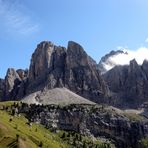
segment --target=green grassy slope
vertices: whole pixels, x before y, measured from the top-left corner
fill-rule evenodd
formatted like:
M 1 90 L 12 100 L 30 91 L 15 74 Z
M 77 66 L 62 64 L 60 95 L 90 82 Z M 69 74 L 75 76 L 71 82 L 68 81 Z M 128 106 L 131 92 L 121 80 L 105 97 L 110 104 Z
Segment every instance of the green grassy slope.
M 67 147 L 67 145 L 63 143 L 64 144 L 61 144 L 62 142 L 60 138 L 56 134 L 52 133 L 51 132 L 40 125 L 36 124 L 32 124 L 32 126 L 30 126 L 26 123 L 28 122 L 26 118 L 22 116 L 18 117 L 13 117 L 13 118 L 7 113 L 3 111 L 0 111 L 0 146 L 1 148 L 10 147 L 10 148 L 12 147 L 29 148 L 44 147 L 54 148 Z
M 36 148 L 40 147 L 47 148 L 69 148 L 80 147 L 89 148 L 89 147 L 96 148 L 107 148 L 105 147 L 111 148 L 110 144 L 105 144 L 107 143 L 100 141 L 102 140 L 92 140 L 91 138 L 85 137 L 79 134 L 74 132 L 70 132 L 60 131 L 56 133 L 50 132 L 49 130 L 38 124 L 33 123 L 30 125 L 28 121 L 25 117 L 24 115 L 16 116 L 11 116 L 9 112 L 10 111 L 5 111 L 8 109 L 3 109 L 10 106 L 15 103 L 13 102 L 0 102 L 0 148 Z

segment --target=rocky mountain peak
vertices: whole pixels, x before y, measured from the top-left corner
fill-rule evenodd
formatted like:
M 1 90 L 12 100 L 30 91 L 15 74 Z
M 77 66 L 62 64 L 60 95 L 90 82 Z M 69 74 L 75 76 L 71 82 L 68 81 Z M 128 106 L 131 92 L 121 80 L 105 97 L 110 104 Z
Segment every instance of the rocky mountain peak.
M 148 88 L 148 61 L 145 60 L 142 65 L 138 65 L 137 61 L 134 59 L 130 61 L 129 65 L 118 65 L 112 62 L 112 57 L 119 55 L 125 56 L 129 53 L 119 50 L 120 51 L 112 51 L 101 59 L 100 63 L 103 67 L 107 65 L 111 66 L 113 68 L 101 75 L 100 74 L 98 66 L 94 60 L 87 54 L 82 46 L 77 43 L 73 41 L 69 41 L 67 48 L 55 45 L 51 42 L 47 41 L 44 41 L 39 44 L 32 55 L 31 61 L 30 65 L 29 70 L 24 70 L 20 69 L 16 70 L 12 68 L 8 69 L 5 79 L 0 81 L 0 100 L 12 100 L 21 99 L 26 96 L 38 92 L 42 92 L 39 94 L 49 94 L 49 90 L 54 91 L 51 90 L 58 88 L 62 89 L 63 88 L 67 89 L 75 93 L 80 96 L 95 102 L 99 103 L 114 102 L 110 104 L 117 106 L 130 106 L 136 107 L 145 101 L 148 96 L 147 90 Z M 119 59 L 117 57 L 116 61 Z
M 84 50 L 82 46 L 75 42 L 71 41 L 68 42 L 67 55 L 67 60 L 66 58 L 67 62 L 67 65 L 71 65 L 71 69 L 73 67 L 82 66 L 86 66 L 88 63 L 88 58 L 89 58 L 87 54 Z
M 6 75 L 6 77 L 15 77 L 19 79 L 19 75 L 18 74 L 14 68 L 8 68 Z
M 102 75 L 103 74 L 107 72 L 107 71 L 111 69 L 117 65 L 119 65 L 117 63 L 112 60 L 112 58 L 116 57 L 116 56 L 124 54 L 122 55 L 128 55 L 128 53 L 124 51 L 120 50 L 114 51 L 113 49 L 111 52 L 102 57 L 98 65 L 98 67 Z
M 134 59 L 130 61 L 130 67 L 134 68 L 133 69 L 139 66 L 136 60 L 137 59 Z
M 0 102 L 4 97 L 4 93 L 5 83 L 4 79 L 0 79 Z
M 50 67 L 51 55 L 54 49 L 54 45 L 50 42 L 44 41 L 45 42 L 41 42 L 39 45 L 38 44 L 36 49 L 32 56 L 29 72 L 29 80 L 34 81 L 32 80 L 39 79 L 44 76 L 47 72 L 49 67 Z
M 41 42 L 37 45 L 37 46 L 36 50 L 40 50 L 40 51 L 43 50 L 47 50 L 49 46 L 50 47 L 53 47 L 55 45 L 50 41 L 43 41 Z M 39 51 L 38 51 L 38 52 L 39 52 Z
M 130 73 L 131 77 L 132 78 L 136 77 L 137 78 L 133 81 L 137 80 L 142 81 L 144 80 L 142 79 L 147 80 L 145 73 L 143 70 L 141 65 L 138 65 L 137 61 L 134 59 L 130 61 L 130 66 L 129 64 L 128 72 Z
M 143 65 L 138 65 L 137 61 L 134 59 L 132 60 L 131 60 L 129 65 L 119 66 L 117 66 L 112 69 L 104 74 L 104 78 L 107 83 L 108 84 L 110 89 L 116 96 L 116 97 L 114 95 L 114 98 L 118 98 L 116 101 L 116 105 L 118 101 L 118 103 L 121 106 L 135 108 L 133 107 L 138 107 L 147 100 L 148 94 L 146 90 L 147 90 L 148 86 L 147 79 L 148 81 L 148 62 L 146 61 L 144 61 Z
M 135 73 L 140 72 L 141 74 L 141 69 L 136 60 L 137 59 L 134 59 L 130 61 L 129 68 L 128 67 L 129 73 Z
M 19 77 L 21 80 L 25 80 L 28 76 L 28 69 L 24 70 L 23 69 L 20 69 L 16 70 L 16 71 L 19 76 Z
M 89 57 L 81 45 L 73 41 L 69 41 L 68 44 L 67 49 L 64 47 L 54 45 L 52 42 L 44 41 L 38 44 L 32 56 L 30 65 L 29 70 L 24 70 L 18 69 L 20 70 L 8 69 L 8 71 L 5 80 L 4 90 L 5 94 L 4 96 L 5 100 L 12 99 L 18 99 L 30 94 L 35 93 L 39 91 L 48 93 L 48 91 L 57 88 L 65 88 L 87 99 L 97 102 L 104 102 L 109 95 L 109 91 L 107 86 L 101 77 L 96 63 L 90 56 Z
M 148 69 L 148 60 L 144 60 L 142 66 L 143 69 L 146 70 Z
M 144 60 L 142 66 L 143 71 L 145 72 L 148 77 L 148 60 Z M 147 79 L 148 79 L 148 78 L 147 77 Z
M 80 55 L 84 55 L 85 54 L 86 56 L 86 53 L 81 45 L 73 41 L 69 41 L 68 44 L 67 52 L 75 53 L 76 56 Z
M 14 85 L 15 81 L 20 81 L 20 78 L 18 74 L 15 70 L 16 69 L 10 68 L 7 70 L 7 73 L 5 78 L 6 90 L 9 92 L 12 90 Z
M 31 62 L 29 70 L 29 81 L 28 92 L 36 90 L 40 90 L 42 88 L 46 85 L 47 87 L 47 84 L 49 88 L 53 88 L 57 86 L 58 85 L 62 85 L 61 82 L 61 80 L 59 80 L 61 76 L 61 72 L 64 71 L 63 69 L 65 62 L 65 56 L 66 50 L 64 47 L 56 46 L 51 42 L 43 41 L 37 47 L 35 51 L 32 56 Z
M 5 84 L 4 88 L 5 86 L 4 91 L 5 99 L 7 100 L 8 99 L 12 99 L 13 97 L 12 98 L 13 94 L 12 96 L 14 88 L 14 87 L 18 85 L 19 83 L 20 85 L 21 79 L 22 78 L 20 78 L 18 73 L 17 73 L 15 69 L 11 68 L 10 67 L 7 71 L 7 73 L 5 79 Z
M 125 52 L 121 50 L 116 50 L 118 51 L 112 50 L 113 51 L 109 51 L 111 52 L 102 57 L 100 63 L 101 61 L 104 62 L 109 58 L 112 56 L 114 56 L 120 54 L 124 54 Z
M 58 87 L 65 87 L 78 94 L 89 99 L 91 98 L 98 101 L 98 98 L 103 98 L 107 93 L 108 89 L 103 80 L 100 76 L 97 67 L 97 65 L 91 57 L 87 55 L 87 54 L 81 45 L 73 41 L 69 41 L 67 49 L 63 47 L 54 45 L 50 42 L 41 42 L 37 47 L 37 48 L 34 53 L 33 53 L 29 71 L 29 83 L 27 88 L 27 92 L 29 93 L 33 92 L 38 91 L 45 88 L 50 89 L 52 89 Z
M 97 98 L 100 98 L 108 94 L 108 90 L 107 87 L 104 82 L 99 73 L 96 62 L 89 56 L 87 54 L 81 45 L 78 44 L 74 42 L 70 41 L 68 45 L 66 60 L 66 73 L 65 81 L 67 82 L 66 85 L 71 90 L 78 93 L 78 94 L 83 96 L 83 97 L 91 99 L 95 101 L 97 101 L 96 97 Z
M 146 60 L 144 60 L 142 65 L 148 65 L 148 60 L 144 59 Z

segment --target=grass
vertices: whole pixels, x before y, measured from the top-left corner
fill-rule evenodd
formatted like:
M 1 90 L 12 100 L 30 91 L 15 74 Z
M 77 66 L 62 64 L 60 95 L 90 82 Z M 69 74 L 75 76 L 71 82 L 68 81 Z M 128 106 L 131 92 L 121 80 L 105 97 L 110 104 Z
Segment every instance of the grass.
M 12 118 L 8 113 L 4 111 L 0 111 L 0 148 L 10 147 L 31 148 L 43 147 L 56 148 L 67 147 L 69 146 L 65 143 L 61 144 L 62 142 L 62 140 L 55 134 L 46 129 L 42 126 L 37 124 L 32 124 L 32 126 L 30 126 L 27 124 L 25 124 L 29 121 L 23 116 L 18 117 L 14 117 Z M 13 121 L 10 121 L 11 120 Z
M 123 115 L 127 117 L 130 121 L 143 121 L 144 119 L 144 117 L 138 114 L 134 113 L 123 113 Z
M 93 140 L 92 139 L 74 132 L 69 131 L 59 131 L 56 133 L 54 133 L 40 125 L 40 124 L 33 123 L 30 125 L 27 118 L 23 115 L 14 116 L 10 115 L 10 110 L 12 105 L 15 103 L 10 101 L 7 102 L 0 102 L 0 148 L 40 148 L 38 147 L 47 148 L 72 148 L 76 147 L 83 148 L 107 148 L 105 147 L 111 148 L 110 144 L 107 143 L 97 139 Z M 19 102 L 15 102 L 16 103 L 21 103 Z
M 20 103 L 20 101 L 3 101 L 5 102 L 0 102 L 0 106 L 4 106 L 7 107 L 11 106 L 15 103 Z
M 145 138 L 141 140 L 140 143 L 142 148 L 148 148 L 148 138 Z

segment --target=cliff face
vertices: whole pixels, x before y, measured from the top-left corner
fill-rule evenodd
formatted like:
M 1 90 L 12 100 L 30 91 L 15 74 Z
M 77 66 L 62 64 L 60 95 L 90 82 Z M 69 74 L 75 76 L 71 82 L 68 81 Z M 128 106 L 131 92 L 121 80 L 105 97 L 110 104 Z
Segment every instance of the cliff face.
M 97 67 L 97 64 L 91 59 L 80 45 L 74 42 L 70 41 L 68 44 L 68 48 L 67 49 L 63 47 L 58 47 L 54 45 L 50 42 L 43 42 L 39 44 L 37 48 L 33 54 L 29 71 L 29 82 L 27 90 L 28 93 L 32 92 L 46 88 L 47 89 L 52 89 L 58 87 L 65 87 L 78 94 L 88 99 L 98 102 L 104 100 L 101 98 L 105 98 L 108 94 L 109 93 L 108 89 L 103 80 L 99 74 Z
M 109 92 L 107 87 L 100 75 L 98 70 L 97 68 L 97 64 L 89 57 L 81 46 L 73 42 L 69 42 L 66 57 L 65 79 L 65 83 L 66 87 L 82 96 L 86 98 L 90 98 L 92 100 L 97 102 L 102 101 L 100 102 L 104 101 L 105 97 L 107 97 Z
M 148 69 L 147 71 L 148 66 L 148 62 L 146 61 L 143 62 L 143 65 L 138 65 L 135 59 L 131 61 L 130 60 L 130 65 L 124 66 L 117 66 L 112 69 L 103 75 L 104 78 L 108 85 L 110 89 L 113 93 L 113 97 L 116 98 L 117 98 L 114 103 L 119 106 L 122 107 L 136 108 L 142 106 L 140 105 L 146 101 L 147 101 L 148 93 L 146 90 L 148 89 Z
M 66 49 L 63 47 L 58 47 L 54 45 L 50 42 L 43 42 L 38 45 L 36 50 L 35 51 L 32 56 L 31 62 L 29 70 L 29 84 L 27 90 L 29 94 L 32 91 L 34 91 L 42 89 L 46 86 L 47 87 L 50 89 L 57 87 L 61 87 L 64 86 L 63 81 L 62 82 L 64 75 L 65 63 Z
M 0 79 L 0 100 L 1 102 L 3 97 L 4 99 L 4 88 L 5 82 L 4 84 L 4 79 Z
M 135 121 L 130 119 L 125 115 L 123 111 L 114 108 L 108 107 L 110 108 L 105 108 L 102 106 L 96 106 L 72 105 L 64 107 L 55 106 L 51 105 L 45 106 L 39 106 L 33 105 L 29 106 L 24 104 L 19 110 L 19 112 L 25 113 L 29 119 L 29 121 L 31 121 L 43 124 L 45 127 L 56 130 L 60 129 L 62 130 L 75 131 L 88 136 L 103 137 L 110 140 L 115 144 L 117 148 L 126 148 L 130 147 L 133 148 L 137 148 L 141 147 L 139 141 L 146 136 L 147 136 L 148 132 L 148 128 L 147 127 L 148 123 L 146 119 L 142 121 L 135 120 Z
M 11 68 L 9 68 L 6 75 L 4 82 L 3 95 L 3 99 L 6 100 L 14 100 L 21 99 L 21 96 L 22 98 L 25 94 L 25 85 L 28 74 L 28 71 L 27 70 L 23 70 L 19 69 L 16 71 L 15 69 Z
M 28 89 L 27 87 L 28 92 L 42 89 L 45 87 L 49 89 L 55 88 L 58 87 L 65 87 L 78 94 L 82 96 L 97 102 L 98 101 L 99 102 L 101 98 L 106 98 L 104 97 L 108 95 L 108 90 L 103 80 L 99 74 L 97 67 L 97 64 L 91 59 L 80 45 L 74 42 L 70 41 L 68 44 L 68 48 L 67 49 L 63 47 L 58 47 L 49 42 L 44 42 L 40 43 L 32 56 L 32 58 L 31 63 L 29 71 L 29 84 Z
M 122 51 L 113 51 L 108 54 L 101 59 L 99 66 L 96 63 L 85 51 L 82 46 L 77 43 L 70 41 L 67 48 L 59 46 L 57 46 L 52 43 L 47 41 L 42 41 L 37 47 L 35 51 L 32 55 L 31 61 L 30 65 L 29 70 L 15 70 L 12 68 L 8 69 L 5 79 L 0 81 L 0 100 L 17 100 L 21 99 L 27 95 L 40 91 L 44 93 L 48 94 L 48 90 L 51 90 L 55 88 L 66 88 L 75 93 L 85 98 L 98 103 L 108 103 L 115 106 L 120 107 L 136 108 L 141 106 L 143 103 L 147 102 L 148 94 L 148 62 L 145 60 L 141 66 L 137 64 L 136 60 L 132 60 L 129 65 L 123 66 L 115 66 L 116 63 L 112 63 L 111 57 L 116 56 L 123 54 L 125 55 L 129 54 Z M 110 70 L 104 73 L 100 74 L 100 65 L 104 66 L 104 62 L 106 65 L 110 65 L 114 67 Z
M 13 100 L 20 99 L 26 95 L 39 91 L 49 90 L 55 88 L 65 87 L 68 89 L 81 96 L 96 102 L 101 102 L 105 100 L 109 94 L 108 88 L 101 77 L 98 70 L 97 65 L 93 59 L 89 57 L 82 47 L 78 44 L 74 42 L 70 41 L 68 45 L 67 49 L 63 47 L 57 46 L 50 42 L 45 41 L 40 43 L 37 47 L 35 51 L 32 55 L 29 71 L 9 69 L 5 78 L 4 85 L 4 93 L 3 100 Z

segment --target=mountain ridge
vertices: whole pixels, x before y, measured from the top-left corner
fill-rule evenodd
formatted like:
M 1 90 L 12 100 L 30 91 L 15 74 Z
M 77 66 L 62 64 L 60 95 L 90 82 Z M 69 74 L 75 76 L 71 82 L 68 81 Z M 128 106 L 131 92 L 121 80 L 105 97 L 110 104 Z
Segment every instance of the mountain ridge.
M 31 61 L 30 65 L 29 70 L 14 70 L 13 68 L 9 68 L 6 76 L 2 84 L 2 80 L 1 83 L 0 88 L 4 93 L 0 100 L 18 100 L 28 95 L 37 91 L 42 91 L 45 89 L 49 89 L 60 88 L 64 87 L 81 96 L 92 101 L 100 103 L 106 101 L 105 98 L 107 98 L 109 94 L 108 88 L 104 81 L 100 75 L 97 64 L 85 51 L 82 46 L 77 43 L 73 41 L 69 41 L 67 48 L 60 46 L 55 46 L 52 42 L 44 41 L 39 44 L 32 55 Z
M 130 63 L 129 65 L 121 66 L 116 66 L 109 71 L 104 74 L 103 77 L 106 82 L 108 85 L 110 90 L 113 94 L 113 100 L 111 100 L 120 106 L 117 107 L 123 107 L 135 108 L 142 107 L 142 104 L 147 101 L 148 94 L 146 90 L 148 89 L 148 66 L 148 61 L 145 60 L 142 65 L 138 65 L 138 64 L 134 58 Z
M 73 41 L 69 41 L 67 48 L 60 46 L 55 46 L 52 42 L 48 41 L 43 41 L 37 45 L 37 47 L 32 55 L 31 61 L 29 69 L 24 70 L 20 69 L 16 70 L 12 68 L 8 69 L 5 79 L 0 79 L 0 101 L 13 100 L 20 100 L 27 96 L 31 96 L 32 93 L 41 92 L 46 94 L 49 90 L 53 91 L 51 94 L 55 94 L 54 89 L 58 88 L 60 89 L 65 88 L 74 93 L 78 95 L 78 98 L 82 97 L 96 103 L 103 103 L 115 106 L 116 107 L 125 107 L 136 108 L 140 107 L 147 102 L 148 95 L 146 91 L 148 87 L 148 64 L 147 60 L 144 60 L 142 65 L 138 65 L 137 61 L 134 59 L 130 61 L 129 65 L 116 65 L 116 63 L 113 63 L 113 69 L 106 71 L 100 71 L 103 65 L 107 60 L 111 65 L 110 57 L 122 54 L 127 55 L 128 53 L 120 50 L 116 51 L 112 51 L 101 59 L 100 63 L 98 64 L 86 53 L 82 46 L 77 43 Z

